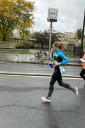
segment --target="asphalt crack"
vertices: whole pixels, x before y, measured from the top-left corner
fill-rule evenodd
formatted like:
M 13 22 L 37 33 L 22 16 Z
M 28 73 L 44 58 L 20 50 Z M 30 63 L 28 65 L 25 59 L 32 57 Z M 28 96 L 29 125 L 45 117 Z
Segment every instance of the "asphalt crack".
M 35 107 L 22 105 L 11 104 L 9 105 L 0 106 L 0 109 L 10 107 L 21 107 L 29 109 L 33 109 L 39 111 L 45 111 L 55 113 L 55 112 L 59 112 L 64 113 L 62 112 L 72 113 L 81 114 L 85 114 L 82 112 L 76 111 L 72 111 L 68 110 L 70 111 L 66 110 L 50 110 L 46 109 L 38 108 L 34 106 Z

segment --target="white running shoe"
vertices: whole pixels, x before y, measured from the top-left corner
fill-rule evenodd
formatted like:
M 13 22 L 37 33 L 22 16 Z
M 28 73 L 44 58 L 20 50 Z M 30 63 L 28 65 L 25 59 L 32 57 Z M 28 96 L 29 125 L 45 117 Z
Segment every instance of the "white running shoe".
M 76 86 L 74 89 L 74 93 L 75 93 L 77 97 L 79 93 L 78 91 L 78 88 Z
M 46 96 L 40 98 L 45 102 L 51 102 L 51 98 Z

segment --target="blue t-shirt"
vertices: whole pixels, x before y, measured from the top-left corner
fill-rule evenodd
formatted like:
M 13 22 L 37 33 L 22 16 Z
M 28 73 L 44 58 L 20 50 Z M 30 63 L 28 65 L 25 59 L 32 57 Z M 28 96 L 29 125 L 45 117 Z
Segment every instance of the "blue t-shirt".
M 69 63 L 69 59 L 66 57 L 64 53 L 59 50 L 55 52 L 54 55 L 54 59 L 53 63 L 56 61 L 60 63 L 60 65 L 62 65 L 68 63 Z M 64 60 L 64 61 L 63 62 L 63 60 Z

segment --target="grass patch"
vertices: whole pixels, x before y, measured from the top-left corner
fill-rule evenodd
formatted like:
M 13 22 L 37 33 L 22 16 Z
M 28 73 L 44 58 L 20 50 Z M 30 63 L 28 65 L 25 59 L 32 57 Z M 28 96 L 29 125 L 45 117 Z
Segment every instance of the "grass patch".
M 64 52 L 65 55 L 69 57 L 74 57 L 74 53 L 72 52 Z
M 0 49 L 0 52 L 9 53 L 23 53 L 28 54 L 29 52 L 29 50 L 27 49 Z

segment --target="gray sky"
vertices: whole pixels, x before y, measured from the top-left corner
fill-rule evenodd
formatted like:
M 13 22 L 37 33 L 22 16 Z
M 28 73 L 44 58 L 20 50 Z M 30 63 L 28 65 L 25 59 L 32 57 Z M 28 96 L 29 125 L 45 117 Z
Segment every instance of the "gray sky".
M 33 33 L 35 31 L 42 31 L 46 29 L 46 30 L 50 28 L 50 22 L 47 21 L 48 9 L 49 8 L 58 8 L 58 21 L 53 23 L 53 26 L 54 30 L 61 32 L 74 32 L 77 30 L 75 29 L 82 28 L 83 26 L 84 11 L 85 9 L 85 0 L 31 0 L 29 1 L 34 1 L 35 3 L 34 19 L 35 24 L 34 24 L 32 29 Z

